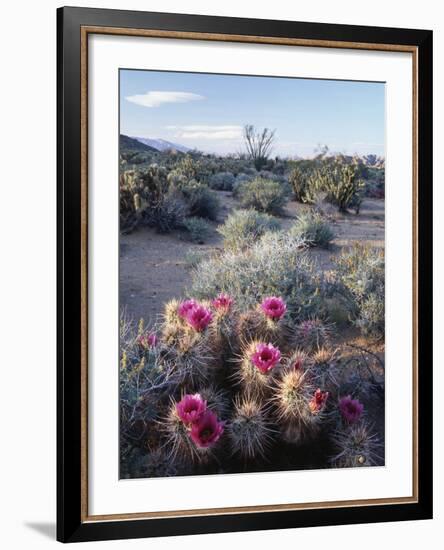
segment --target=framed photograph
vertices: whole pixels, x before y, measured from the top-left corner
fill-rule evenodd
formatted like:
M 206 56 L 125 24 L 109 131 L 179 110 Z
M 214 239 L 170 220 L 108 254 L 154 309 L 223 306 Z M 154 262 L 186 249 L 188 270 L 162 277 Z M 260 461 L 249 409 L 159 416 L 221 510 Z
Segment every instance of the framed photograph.
M 66 542 L 421 519 L 432 518 L 432 31 L 78 8 L 58 9 L 58 540 Z

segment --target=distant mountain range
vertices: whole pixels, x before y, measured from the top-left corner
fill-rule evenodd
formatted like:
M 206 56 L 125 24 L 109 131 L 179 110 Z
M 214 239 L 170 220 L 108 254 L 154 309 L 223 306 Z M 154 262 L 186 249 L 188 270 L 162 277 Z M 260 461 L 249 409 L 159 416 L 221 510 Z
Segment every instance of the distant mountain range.
M 158 150 L 137 140 L 122 134 L 120 134 L 120 147 L 121 151 L 125 150 L 145 152 L 158 152 Z
M 186 146 L 160 139 L 136 137 L 135 136 L 130 138 L 135 140 L 158 151 L 164 152 L 162 151 L 174 150 L 179 151 L 185 153 L 192 150 Z

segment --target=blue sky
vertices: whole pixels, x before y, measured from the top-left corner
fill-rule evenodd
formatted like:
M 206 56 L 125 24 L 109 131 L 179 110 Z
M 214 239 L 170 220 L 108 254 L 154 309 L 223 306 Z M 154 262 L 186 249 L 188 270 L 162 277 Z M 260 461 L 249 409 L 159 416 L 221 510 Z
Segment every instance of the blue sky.
M 289 156 L 312 156 L 318 145 L 326 145 L 335 152 L 384 155 L 385 131 L 385 87 L 383 83 L 375 83 L 266 77 L 130 70 L 120 70 L 120 130 L 122 134 L 137 137 L 161 138 L 204 151 L 222 154 L 235 153 L 243 150 L 242 129 L 245 124 L 252 124 L 258 128 L 268 127 L 277 131 L 272 155 Z

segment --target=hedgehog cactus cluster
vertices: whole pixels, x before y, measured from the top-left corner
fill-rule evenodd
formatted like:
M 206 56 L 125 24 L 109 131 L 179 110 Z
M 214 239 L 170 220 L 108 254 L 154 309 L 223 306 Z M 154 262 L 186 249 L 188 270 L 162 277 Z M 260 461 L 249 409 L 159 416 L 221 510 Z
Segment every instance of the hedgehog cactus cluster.
M 146 465 L 136 475 L 144 475 L 143 471 L 173 471 L 180 474 L 198 474 L 202 466 L 218 472 L 233 471 L 233 463 L 258 467 L 264 463 L 272 463 L 275 456 L 285 447 L 290 455 L 297 456 L 300 448 L 319 443 L 325 448 L 325 466 L 371 465 L 375 463 L 377 440 L 366 423 L 364 406 L 356 396 L 342 395 L 336 372 L 338 360 L 335 352 L 328 348 L 332 328 L 318 319 L 309 319 L 294 326 L 288 313 L 285 301 L 279 296 L 266 296 L 250 310 L 238 310 L 236 303 L 229 295 L 222 293 L 207 302 L 190 299 L 182 301 L 172 300 L 165 305 L 163 320 L 155 330 L 146 331 L 141 324 L 133 340 L 127 336 L 121 354 L 121 404 L 122 460 L 129 472 L 128 463 L 133 460 Z M 157 464 L 168 463 L 168 468 L 154 468 L 154 456 Z M 142 457 L 154 453 L 152 461 Z

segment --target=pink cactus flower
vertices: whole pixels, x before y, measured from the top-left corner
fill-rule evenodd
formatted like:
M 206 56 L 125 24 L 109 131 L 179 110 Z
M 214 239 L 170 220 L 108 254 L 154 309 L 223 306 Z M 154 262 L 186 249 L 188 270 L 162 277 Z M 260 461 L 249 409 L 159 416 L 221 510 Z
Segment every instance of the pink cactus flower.
M 350 395 L 341 398 L 339 402 L 339 408 L 343 418 L 350 424 L 354 423 L 358 421 L 362 415 L 364 407 L 362 403 L 357 400 L 352 399 Z
M 285 313 L 287 308 L 285 303 L 283 299 L 278 297 L 269 297 L 263 300 L 261 304 L 261 308 L 264 314 L 269 318 L 273 320 L 278 320 L 282 318 Z
M 197 305 L 188 310 L 186 317 L 187 322 L 197 331 L 203 331 L 208 325 L 211 321 L 213 316 L 210 310 L 201 305 Z
M 158 338 L 156 333 L 146 333 L 139 335 L 137 339 L 137 342 L 142 348 L 147 349 L 154 348 L 157 344 Z
M 324 392 L 322 391 L 318 388 L 315 392 L 309 404 L 310 409 L 313 414 L 317 413 L 323 409 L 325 405 L 329 395 L 329 392 Z
M 264 374 L 268 373 L 269 371 L 273 369 L 280 360 L 281 356 L 281 353 L 279 349 L 270 344 L 259 344 L 256 348 L 256 352 L 252 355 L 251 360 L 254 365 Z
M 191 424 L 197 422 L 201 416 L 205 413 L 207 405 L 207 401 L 203 400 L 200 394 L 196 393 L 197 394 L 187 394 L 182 397 L 181 401 L 176 404 L 176 410 L 177 414 L 182 421 L 186 424 Z
M 230 308 L 233 303 L 233 299 L 229 296 L 227 294 L 221 293 L 217 298 L 212 301 L 212 305 L 217 309 L 222 310 L 229 310 Z
M 196 422 L 192 424 L 191 429 L 190 436 L 192 440 L 198 447 L 207 448 L 211 446 L 217 442 L 221 436 L 224 430 L 224 422 L 218 421 L 217 417 L 211 410 L 207 410 Z
M 190 310 L 195 307 L 199 305 L 194 299 L 190 299 L 183 301 L 179 304 L 177 312 L 180 317 L 185 318 Z

